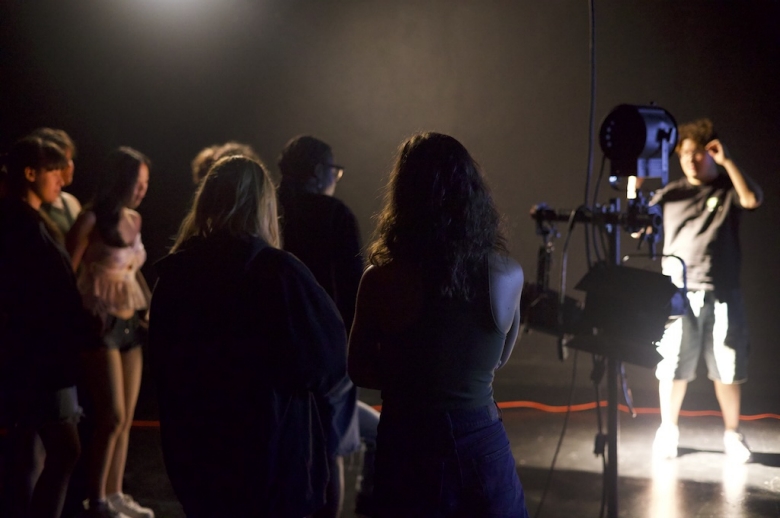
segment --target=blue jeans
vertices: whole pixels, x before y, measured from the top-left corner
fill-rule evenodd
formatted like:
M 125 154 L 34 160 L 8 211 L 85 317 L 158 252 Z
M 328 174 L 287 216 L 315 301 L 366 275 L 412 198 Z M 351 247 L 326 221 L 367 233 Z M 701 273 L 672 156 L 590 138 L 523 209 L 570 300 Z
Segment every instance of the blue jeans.
M 495 404 L 473 409 L 463 410 L 414 412 L 385 406 L 381 414 L 377 444 L 375 497 L 378 511 L 375 516 L 382 518 L 415 517 L 462 517 L 477 518 L 507 517 L 528 518 L 523 490 L 517 474 L 508 439 Z

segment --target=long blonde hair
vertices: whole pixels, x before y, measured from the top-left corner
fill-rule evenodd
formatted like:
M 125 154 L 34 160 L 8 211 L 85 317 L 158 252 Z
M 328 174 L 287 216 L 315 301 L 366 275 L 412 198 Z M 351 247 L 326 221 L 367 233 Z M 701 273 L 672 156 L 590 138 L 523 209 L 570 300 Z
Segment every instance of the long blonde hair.
M 213 165 L 200 185 L 196 194 L 192 209 L 183 221 L 171 252 L 175 252 L 185 241 L 192 237 L 207 237 L 216 233 L 224 233 L 236 237 L 244 237 L 248 236 L 261 237 L 273 247 L 280 248 L 280 238 L 276 200 L 276 190 L 265 167 L 258 161 L 241 156 L 233 156 L 220 159 Z

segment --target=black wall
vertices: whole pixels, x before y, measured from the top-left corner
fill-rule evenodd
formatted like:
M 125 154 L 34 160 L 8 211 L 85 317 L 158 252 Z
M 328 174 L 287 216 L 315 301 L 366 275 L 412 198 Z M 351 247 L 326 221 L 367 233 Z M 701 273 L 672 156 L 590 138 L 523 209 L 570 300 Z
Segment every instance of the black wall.
M 6 1 L 0 8 L 0 146 L 4 147 L 29 130 L 42 125 L 65 128 L 80 145 L 73 193 L 87 200 L 104 154 L 116 145 L 132 145 L 155 161 L 149 194 L 141 209 L 150 262 L 164 254 L 192 195 L 188 163 L 201 147 L 231 139 L 252 143 L 272 169 L 284 141 L 304 131 L 332 143 L 337 161 L 348 168 L 337 193 L 357 214 L 367 240 L 395 149 L 403 138 L 420 129 L 454 134 L 483 165 L 505 218 L 511 249 L 532 278 L 538 243 L 527 210 L 542 200 L 556 207 L 574 207 L 583 201 L 589 130 L 589 13 L 587 1 L 427 1 L 182 0 L 42 1 Z M 657 102 L 681 121 L 710 115 L 736 161 L 765 188 L 766 204 L 743 220 L 744 284 L 753 338 L 752 391 L 779 394 L 777 377 L 780 293 L 777 230 L 780 217 L 778 184 L 780 131 L 780 2 L 648 1 L 596 1 L 597 80 L 596 125 L 616 104 Z M 585 273 L 582 239 L 578 233 L 572 244 L 569 287 Z M 549 339 L 530 337 L 528 347 L 553 347 Z

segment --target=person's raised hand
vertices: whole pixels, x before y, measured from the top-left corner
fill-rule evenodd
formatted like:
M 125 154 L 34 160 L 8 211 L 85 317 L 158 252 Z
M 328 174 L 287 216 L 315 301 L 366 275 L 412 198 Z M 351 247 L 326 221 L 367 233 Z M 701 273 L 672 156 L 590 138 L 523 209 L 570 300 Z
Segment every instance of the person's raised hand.
M 722 166 L 729 158 L 727 150 L 723 144 L 721 143 L 719 139 L 714 139 L 705 145 L 705 149 L 715 162 L 717 164 Z

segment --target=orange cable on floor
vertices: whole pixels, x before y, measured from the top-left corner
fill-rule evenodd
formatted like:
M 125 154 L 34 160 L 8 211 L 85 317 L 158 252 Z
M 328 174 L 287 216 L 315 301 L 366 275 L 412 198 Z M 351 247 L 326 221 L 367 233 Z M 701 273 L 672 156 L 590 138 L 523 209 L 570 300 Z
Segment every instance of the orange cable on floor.
M 530 401 L 507 401 L 497 403 L 500 409 L 528 408 L 549 413 L 563 413 L 567 411 L 567 405 L 562 405 L 556 406 Z M 681 410 L 680 415 L 687 417 L 722 417 L 721 411 L 709 410 L 693 411 L 691 410 Z M 752 415 L 740 415 L 740 421 L 754 421 L 766 419 L 771 419 L 780 420 L 780 414 L 766 413 Z M 133 420 L 133 427 L 138 428 L 159 428 L 160 424 L 158 420 Z M 596 408 L 596 401 L 582 404 L 571 405 L 571 412 L 577 412 L 591 410 Z M 650 414 L 660 414 L 659 408 L 648 408 L 638 407 L 634 409 L 637 415 Z M 630 413 L 627 405 L 619 404 L 618 409 L 625 413 Z M 0 428 L 0 436 L 7 435 L 7 430 Z M 601 400 L 599 406 L 603 407 L 607 407 L 607 401 Z M 381 411 L 381 405 L 373 405 L 374 409 Z
M 503 409 L 522 408 L 528 408 L 550 413 L 563 413 L 567 411 L 567 405 L 554 406 L 530 401 L 507 401 L 498 403 L 499 408 Z M 680 415 L 688 417 L 700 417 L 705 416 L 722 417 L 721 411 L 709 410 L 694 411 L 690 410 L 681 410 Z M 780 414 L 767 413 L 752 415 L 741 415 L 739 420 L 746 421 L 753 421 L 763 419 L 775 419 L 780 420 Z M 576 412 L 596 409 L 596 402 L 571 405 L 571 411 Z M 638 407 L 634 409 L 637 414 L 660 414 L 660 409 L 656 408 L 646 408 Z M 625 405 L 619 403 L 618 407 L 620 411 L 628 413 L 630 409 Z M 601 400 L 599 406 L 603 407 L 607 407 L 607 401 Z

